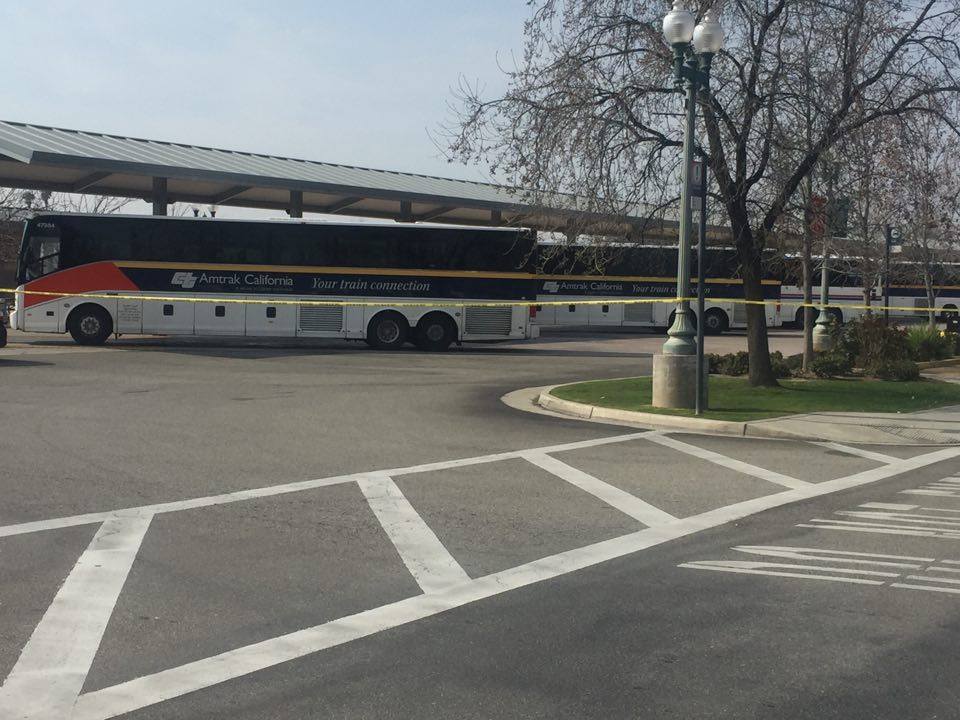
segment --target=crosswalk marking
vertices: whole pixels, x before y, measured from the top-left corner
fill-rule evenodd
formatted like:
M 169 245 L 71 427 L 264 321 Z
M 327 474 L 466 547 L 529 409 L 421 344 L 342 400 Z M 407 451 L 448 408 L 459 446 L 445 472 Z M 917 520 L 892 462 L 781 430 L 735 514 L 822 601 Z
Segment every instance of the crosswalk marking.
M 681 568 L 740 574 L 764 575 L 778 577 L 887 587 L 933 592 L 960 593 L 960 578 L 931 574 L 939 572 L 954 573 L 955 569 L 944 565 L 960 565 L 960 561 L 907 556 L 873 554 L 847 551 L 775 546 L 737 546 L 730 549 L 741 553 L 802 561 L 794 563 L 722 559 L 692 561 L 680 564 Z
M 650 527 L 660 526 L 676 521 L 676 517 L 656 507 L 637 497 L 565 463 L 545 453 L 537 452 L 530 452 L 523 455 L 525 460 L 587 492 L 627 515 Z
M 75 565 L 25 646 L 17 662 L 0 689 L 0 708 L 16 708 L 16 715 L 0 712 L 0 717 L 21 720 L 51 720 L 69 717 L 85 681 L 120 593 L 152 519 L 147 515 L 114 518 L 103 523 Z
M 814 442 L 813 444 L 829 449 L 853 456 L 857 456 L 868 459 L 887 464 L 896 462 L 900 459 L 893 456 L 864 449 L 833 442 Z
M 812 483 L 788 476 L 781 473 L 763 468 L 687 443 L 657 432 L 644 434 L 643 439 L 666 446 L 684 453 L 745 474 L 791 489 L 797 489 L 809 487 Z
M 392 479 L 387 475 L 376 474 L 358 479 L 358 484 L 372 510 L 410 572 L 425 593 L 434 592 L 459 583 L 469 582 L 470 578 L 412 506 Z
M 102 531 L 118 529 L 119 553 L 108 561 L 110 581 L 91 590 L 89 598 L 76 604 L 86 613 L 77 624 L 81 629 L 92 623 L 97 632 L 86 631 L 81 653 L 65 652 L 63 661 L 52 655 L 48 668 L 67 677 L 63 691 L 48 683 L 48 670 L 11 676 L 1 692 L 14 688 L 0 705 L 0 718 L 71 718 L 75 720 L 105 720 L 313 653 L 525 586 L 564 575 L 770 509 L 875 482 L 960 456 L 960 448 L 943 449 L 814 485 L 678 441 L 658 433 L 636 433 L 525 450 L 272 486 L 182 501 L 0 527 L 0 537 L 97 522 L 103 523 Z M 77 696 L 90 663 L 85 656 L 95 649 L 153 514 L 243 501 L 356 481 L 407 567 L 424 590 L 423 594 Z M 564 479 L 646 515 L 653 525 L 637 532 L 550 556 L 480 578 L 469 579 L 393 482 L 395 476 L 488 463 L 517 458 L 535 462 Z M 550 453 L 643 438 L 789 488 L 678 520 L 628 493 L 612 493 L 616 488 L 551 457 Z M 960 569 L 959 561 L 942 561 L 933 567 L 923 559 L 804 549 L 773 547 L 763 551 L 780 561 L 704 561 L 703 569 L 809 578 L 817 575 L 834 582 L 886 584 L 895 579 L 903 587 L 914 585 L 944 593 L 960 590 L 936 579 Z M 759 546 L 743 546 L 742 553 L 757 554 Z M 53 636 L 42 622 L 35 634 Z M 78 564 L 64 586 L 83 587 L 84 583 L 71 583 Z M 824 564 L 811 574 L 807 562 Z M 901 568 L 896 563 L 914 563 Z

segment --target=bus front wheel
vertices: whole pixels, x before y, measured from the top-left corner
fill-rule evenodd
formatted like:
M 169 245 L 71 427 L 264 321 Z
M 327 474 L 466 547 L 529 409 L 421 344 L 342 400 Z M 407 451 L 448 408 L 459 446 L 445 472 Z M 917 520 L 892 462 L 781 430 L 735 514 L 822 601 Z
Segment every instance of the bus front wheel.
M 374 316 L 368 324 L 365 341 L 375 349 L 388 350 L 400 349 L 406 341 L 409 333 L 409 326 L 404 315 L 394 311 L 384 311 Z
M 83 345 L 102 345 L 113 332 L 113 323 L 110 314 L 103 308 L 97 305 L 82 305 L 71 312 L 67 321 L 67 329 L 77 343 Z
M 444 313 L 429 313 L 420 320 L 413 335 L 415 345 L 422 350 L 438 352 L 446 350 L 456 339 L 457 329 L 453 320 Z

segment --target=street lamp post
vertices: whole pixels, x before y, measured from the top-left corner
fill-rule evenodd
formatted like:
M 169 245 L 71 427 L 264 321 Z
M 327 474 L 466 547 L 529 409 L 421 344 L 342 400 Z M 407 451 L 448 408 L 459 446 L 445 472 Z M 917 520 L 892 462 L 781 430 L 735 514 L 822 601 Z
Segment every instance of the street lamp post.
M 828 308 L 829 300 L 829 279 L 828 254 L 829 250 L 826 238 L 824 238 L 823 249 L 823 256 L 821 266 L 821 283 L 819 313 L 813 329 L 813 349 L 817 352 L 822 352 L 830 350 L 832 346 L 831 327 L 831 316 Z
M 686 112 L 683 146 L 683 162 L 681 174 L 681 208 L 678 239 L 677 302 L 674 318 L 661 354 L 654 357 L 653 400 L 654 406 L 692 408 L 696 405 L 696 332 L 689 300 L 692 215 L 690 183 L 694 152 L 694 135 L 696 127 L 696 101 L 699 90 L 708 88 L 712 57 L 723 48 L 724 34 L 713 9 L 708 10 L 698 25 L 684 0 L 675 0 L 672 9 L 663 19 L 663 35 L 674 51 L 675 84 L 686 94 Z

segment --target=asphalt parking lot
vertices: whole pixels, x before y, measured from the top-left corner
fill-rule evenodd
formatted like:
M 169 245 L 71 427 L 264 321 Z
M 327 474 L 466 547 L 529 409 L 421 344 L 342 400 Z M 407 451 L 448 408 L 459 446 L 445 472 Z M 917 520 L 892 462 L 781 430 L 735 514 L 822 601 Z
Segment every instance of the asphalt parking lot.
M 650 432 L 519 412 L 498 399 L 520 387 L 647 373 L 656 336 L 551 336 L 536 344 L 485 347 L 441 354 L 381 353 L 344 342 L 282 345 L 134 340 L 94 350 L 16 335 L 0 361 L 4 382 L 0 538 L 0 718 L 206 718 L 953 717 L 955 713 L 960 574 L 960 449 L 853 447 Z

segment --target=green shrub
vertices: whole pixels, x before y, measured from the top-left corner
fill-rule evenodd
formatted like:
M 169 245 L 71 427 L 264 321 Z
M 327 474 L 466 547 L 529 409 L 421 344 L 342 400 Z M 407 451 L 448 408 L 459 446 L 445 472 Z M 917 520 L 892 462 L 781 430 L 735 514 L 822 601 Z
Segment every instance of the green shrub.
M 814 374 L 821 378 L 827 378 L 841 376 L 849 373 L 853 369 L 853 364 L 850 356 L 846 351 L 836 349 L 832 351 L 818 354 L 811 363 L 810 368 Z
M 925 325 L 911 327 L 907 333 L 907 341 L 909 349 L 909 355 L 912 360 L 921 362 L 945 359 L 952 356 L 956 343 L 956 337 L 954 333 L 943 333 L 936 329 L 931 329 Z
M 783 359 L 789 369 L 795 373 L 796 373 L 802 370 L 803 362 L 803 353 L 788 356 Z
M 882 364 L 894 361 L 908 360 L 910 356 L 910 345 L 905 331 L 895 327 L 888 327 L 880 316 L 865 315 L 861 318 L 850 322 L 835 331 L 834 338 L 834 348 L 830 353 L 847 355 L 851 366 L 862 367 L 867 374 L 873 375 L 876 368 Z
M 746 375 L 749 371 L 749 354 L 743 350 L 739 352 L 728 354 L 721 356 L 718 371 L 721 374 L 731 376 L 741 376 Z
M 911 360 L 890 360 L 879 364 L 873 368 L 871 374 L 875 377 L 882 380 L 905 381 L 919 380 L 919 368 L 915 362 Z
M 710 374 L 720 374 L 721 370 L 720 370 L 723 359 L 724 356 L 716 353 L 706 353 L 706 359 L 708 366 L 708 370 Z
M 749 355 L 746 351 L 721 355 L 714 353 L 710 353 L 706 355 L 710 373 L 731 376 L 742 376 L 749 373 Z M 793 376 L 802 364 L 802 356 L 798 355 L 785 358 L 781 352 L 777 351 L 770 354 L 771 362 L 776 377 L 785 378 Z
M 780 378 L 787 378 L 792 377 L 799 368 L 799 366 L 793 367 L 788 358 L 785 358 L 781 352 L 775 350 L 770 356 L 771 366 L 773 370 L 775 377 Z M 802 355 L 800 357 L 802 364 Z

